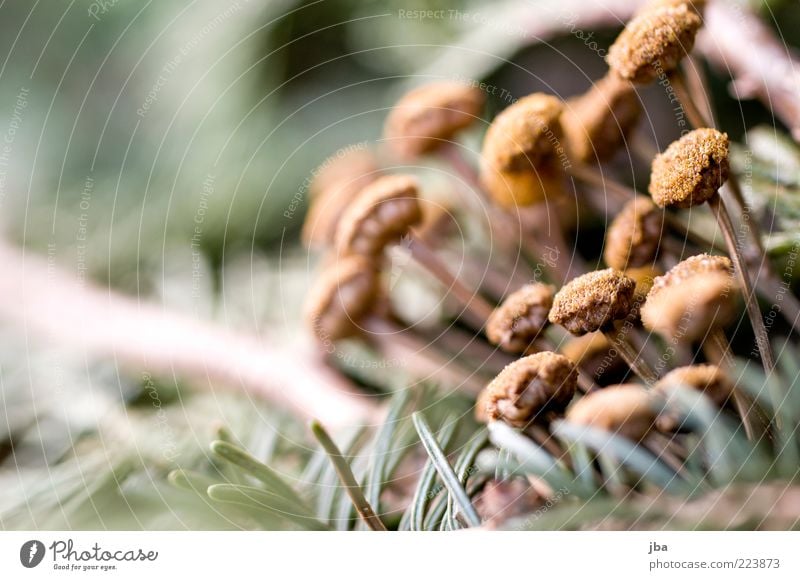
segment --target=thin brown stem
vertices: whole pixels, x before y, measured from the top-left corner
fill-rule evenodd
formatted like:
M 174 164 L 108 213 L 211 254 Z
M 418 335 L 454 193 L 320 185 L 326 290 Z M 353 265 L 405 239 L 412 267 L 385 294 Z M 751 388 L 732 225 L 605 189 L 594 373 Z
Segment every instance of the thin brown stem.
M 762 362 L 767 374 L 771 375 L 775 365 L 772 349 L 757 299 L 748 275 L 744 269 L 745 267 L 736 240 L 734 228 L 729 215 L 719 195 L 715 195 L 708 202 L 716 218 L 725 239 L 735 272 L 741 284 L 747 310 L 755 335 Z
M 638 355 L 628 341 L 623 330 L 602 330 L 606 335 L 633 372 L 643 380 L 647 386 L 651 386 L 659 379 L 654 370 L 643 360 Z
M 692 97 L 690 92 L 685 83 L 682 75 L 679 69 L 674 69 L 668 76 L 670 82 L 688 119 L 691 126 L 695 128 L 709 127 L 708 122 Z
M 448 289 L 448 294 L 452 294 L 464 309 L 464 316 L 476 329 L 481 329 L 494 309 L 483 297 L 469 289 L 449 271 L 432 249 L 422 240 L 412 234 L 410 242 L 410 249 L 412 257 Z

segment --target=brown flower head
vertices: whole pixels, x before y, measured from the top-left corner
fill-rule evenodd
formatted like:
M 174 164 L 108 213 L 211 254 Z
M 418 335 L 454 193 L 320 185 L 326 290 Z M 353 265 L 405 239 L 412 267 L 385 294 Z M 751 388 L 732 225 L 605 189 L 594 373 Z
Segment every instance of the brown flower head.
M 659 268 L 651 266 L 644 266 L 637 268 L 629 268 L 624 271 L 626 275 L 635 281 L 636 285 L 634 292 L 631 314 L 632 319 L 636 322 L 640 321 L 640 311 L 646 300 L 647 295 L 655 282 L 655 279 L 664 274 Z
M 668 373 L 654 385 L 654 389 L 665 392 L 670 387 L 687 387 L 703 393 L 711 399 L 716 405 L 721 407 L 727 403 L 734 391 L 734 384 L 728 376 L 719 366 L 707 364 L 700 364 L 676 368 Z
M 552 305 L 554 290 L 552 286 L 539 283 L 532 283 L 524 286 L 507 297 L 500 306 L 496 308 L 488 320 L 486 326 L 486 333 L 489 341 L 506 351 L 514 353 L 524 353 L 541 332 L 548 322 L 548 314 Z
M 391 175 L 379 178 L 364 189 L 342 216 L 336 236 L 337 249 L 343 254 L 352 253 L 373 256 L 381 254 L 387 245 L 397 241 L 409 232 L 410 228 L 422 221 L 422 213 L 418 197 L 418 188 L 416 178 L 404 175 Z
M 577 382 L 577 372 L 575 366 L 565 356 L 550 352 L 542 352 L 519 359 L 508 365 L 481 393 L 476 404 L 476 417 L 483 422 L 502 420 L 516 427 L 522 427 L 534 421 L 545 422 L 552 413 L 560 413 L 565 409 L 575 394 Z
M 371 150 L 359 149 L 352 149 L 340 155 L 333 156 L 327 160 L 314 172 L 314 176 L 309 188 L 311 203 L 303 225 L 302 238 L 306 245 L 312 247 L 325 247 L 333 242 L 338 223 L 344 210 L 364 187 L 379 177 L 380 168 L 377 158 Z
M 541 166 L 534 170 L 524 171 L 509 171 L 497 170 L 487 166 L 482 160 L 481 173 L 481 182 L 494 201 L 500 206 L 511 209 L 533 205 L 549 198 L 556 200 L 563 199 L 563 175 L 552 165 Z
M 636 441 L 643 439 L 653 427 L 657 416 L 651 395 L 643 388 L 637 385 L 618 385 L 610 386 L 582 397 L 569 410 L 566 417 L 569 422 L 598 428 L 615 433 Z
M 609 160 L 624 144 L 628 136 L 638 122 L 642 112 L 642 107 L 638 96 L 632 84 L 614 75 L 608 75 L 597 81 L 589 91 L 582 95 L 568 100 L 560 119 L 567 147 L 571 158 L 584 163 Z
M 481 112 L 485 101 L 484 93 L 477 88 L 454 82 L 435 82 L 420 87 L 409 92 L 398 101 L 388 116 L 384 128 L 384 134 L 394 151 L 403 158 L 412 159 L 440 147 L 457 133 L 471 125 Z
M 604 260 L 610 267 L 620 270 L 641 267 L 652 263 L 656 256 L 661 240 L 661 232 L 663 217 L 662 213 L 649 198 L 642 196 L 636 196 L 627 203 L 611 223 L 606 234 L 606 243 L 604 249 Z
M 488 130 L 483 143 L 482 158 L 488 168 L 501 171 L 531 171 L 540 166 L 551 162 L 554 155 L 554 149 L 559 147 L 560 131 L 559 117 L 563 106 L 562 102 L 556 97 L 540 93 L 536 93 L 523 98 L 501 112 L 494 120 Z
M 315 283 L 306 299 L 305 316 L 308 325 L 318 339 L 324 342 L 334 341 L 358 334 L 360 321 L 373 311 L 379 292 L 378 275 L 372 262 L 366 258 L 355 254 L 338 259 L 327 266 Z
M 715 129 L 701 128 L 688 133 L 673 143 L 653 161 L 649 191 L 658 207 L 674 207 L 685 208 L 704 203 L 714 196 L 729 177 L 729 143 L 727 134 L 721 133 Z
M 611 69 L 621 78 L 639 84 L 646 84 L 654 81 L 662 74 L 670 72 L 677 67 L 681 59 L 693 48 L 695 37 L 702 23 L 701 18 L 685 4 L 677 6 L 665 6 L 643 11 L 630 21 L 609 50 L 607 61 Z
M 687 259 L 677 265 L 664 275 L 656 278 L 641 309 L 641 319 L 647 329 L 669 337 L 679 336 L 689 341 L 694 341 L 703 336 L 710 327 L 726 325 L 735 313 L 735 285 L 731 261 L 726 257 L 701 254 Z
M 559 350 L 577 366 L 581 367 L 592 376 L 598 376 L 598 371 L 602 370 L 602 374 L 611 374 L 618 370 L 627 369 L 623 359 L 612 348 L 612 343 L 603 332 L 591 332 L 582 336 L 574 337 L 564 343 Z
M 550 322 L 561 325 L 574 335 L 580 335 L 607 328 L 613 321 L 624 318 L 630 313 L 635 286 L 635 282 L 620 272 L 610 268 L 579 276 L 563 287 L 556 295 L 549 316 Z

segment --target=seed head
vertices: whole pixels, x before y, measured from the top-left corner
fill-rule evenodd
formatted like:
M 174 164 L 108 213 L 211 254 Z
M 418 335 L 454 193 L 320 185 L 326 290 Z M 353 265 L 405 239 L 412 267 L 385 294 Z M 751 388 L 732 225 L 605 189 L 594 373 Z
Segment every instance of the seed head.
M 337 249 L 343 254 L 353 253 L 368 256 L 376 256 L 381 254 L 386 246 L 402 238 L 411 228 L 423 219 L 418 197 L 418 188 L 416 178 L 404 175 L 392 175 L 379 178 L 364 189 L 342 216 L 337 232 L 336 241 Z
M 562 199 L 563 185 L 563 175 L 552 165 L 543 166 L 527 171 L 509 171 L 499 170 L 489 167 L 482 159 L 481 166 L 481 182 L 494 201 L 500 206 L 511 209 L 533 205 L 548 199 Z
M 327 266 L 312 288 L 306 300 L 305 309 L 305 317 L 308 325 L 318 339 L 324 342 L 337 340 L 358 334 L 360 321 L 373 310 L 379 293 L 378 275 L 372 262 L 363 256 L 349 255 L 338 259 Z
M 516 427 L 523 427 L 532 422 L 546 422 L 551 414 L 562 412 L 570 402 L 575 393 L 577 382 L 577 374 L 575 366 L 564 356 L 551 352 L 542 352 L 519 359 L 508 365 L 481 393 L 476 404 L 476 415 L 479 420 L 486 422 L 496 420 L 502 420 Z
M 398 101 L 387 118 L 383 133 L 394 151 L 403 158 L 412 159 L 440 147 L 447 141 L 451 140 L 456 133 L 470 126 L 481 112 L 485 101 L 484 93 L 477 88 L 454 82 L 435 82 L 420 87 L 409 92 Z
M 338 223 L 344 210 L 365 186 L 379 177 L 380 166 L 376 157 L 371 150 L 353 149 L 339 156 L 334 156 L 325 161 L 314 173 L 314 177 L 309 187 L 311 203 L 303 225 L 302 238 L 306 245 L 312 247 L 326 247 L 333 242 Z
M 581 367 L 592 376 L 597 376 L 597 372 L 602 368 L 604 374 L 624 367 L 624 362 L 615 351 L 612 351 L 612 344 L 606 335 L 600 332 L 592 332 L 582 336 L 574 337 L 564 343 L 560 351 L 577 366 Z
M 580 276 L 571 281 L 556 294 L 549 316 L 550 322 L 561 325 L 574 335 L 580 335 L 606 328 L 616 320 L 624 318 L 630 313 L 635 287 L 635 281 L 620 272 L 609 268 Z
M 609 75 L 599 80 L 587 93 L 572 99 L 568 100 L 561 116 L 561 122 L 567 147 L 571 158 L 584 163 L 605 161 L 611 158 L 626 142 L 627 137 L 637 124 L 642 112 L 642 107 L 638 96 L 632 84 L 614 75 Z
M 644 438 L 652 428 L 657 416 L 651 396 L 645 388 L 635 385 L 614 385 L 584 396 L 575 403 L 568 411 L 566 419 L 573 423 L 595 427 L 618 434 L 633 440 L 638 441 Z
M 694 341 L 703 336 L 710 327 L 726 325 L 735 313 L 735 303 L 733 290 L 735 286 L 732 265 L 727 257 L 702 254 L 687 259 L 677 265 L 664 275 L 656 278 L 641 309 L 641 319 L 647 329 L 669 337 L 681 337 L 689 341 Z
M 560 137 L 560 125 L 558 121 L 562 110 L 562 102 L 556 97 L 540 93 L 536 93 L 523 98 L 507 108 L 496 117 L 488 129 L 483 145 L 482 158 L 487 167 L 497 171 L 529 171 L 551 162 Z
M 674 207 L 685 208 L 704 203 L 714 196 L 729 177 L 729 143 L 727 134 L 708 128 L 704 128 L 691 131 L 673 143 L 653 161 L 649 191 L 658 207 Z
M 607 61 L 611 69 L 621 78 L 639 84 L 645 84 L 655 81 L 662 73 L 668 73 L 677 67 L 681 59 L 693 48 L 695 37 L 702 23 L 701 18 L 685 4 L 677 6 L 665 6 L 643 11 L 630 21 L 609 50 Z
M 607 229 L 604 253 L 605 262 L 611 267 L 620 270 L 644 266 L 653 262 L 656 256 L 660 244 L 663 215 L 651 200 L 644 196 L 636 196 L 626 204 Z
M 542 331 L 548 322 L 548 314 L 553 302 L 554 287 L 539 283 L 532 283 L 524 286 L 507 297 L 500 306 L 496 308 L 488 320 L 486 326 L 486 334 L 490 342 L 511 353 L 524 353 Z
M 707 364 L 700 364 L 676 368 L 668 373 L 654 385 L 654 390 L 665 391 L 671 387 L 687 387 L 705 394 L 717 405 L 723 407 L 732 395 L 734 390 L 734 385 L 728 376 L 719 366 Z

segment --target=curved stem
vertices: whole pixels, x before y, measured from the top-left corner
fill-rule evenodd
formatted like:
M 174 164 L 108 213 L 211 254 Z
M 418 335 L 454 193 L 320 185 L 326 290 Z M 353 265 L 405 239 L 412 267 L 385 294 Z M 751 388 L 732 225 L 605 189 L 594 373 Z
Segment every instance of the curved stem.
M 763 366 L 769 377 L 775 366 L 772 349 L 757 299 L 748 275 L 744 269 L 744 264 L 736 240 L 734 229 L 728 213 L 719 195 L 715 195 L 708 202 L 722 231 L 737 276 L 741 285 L 748 313 L 755 335 Z

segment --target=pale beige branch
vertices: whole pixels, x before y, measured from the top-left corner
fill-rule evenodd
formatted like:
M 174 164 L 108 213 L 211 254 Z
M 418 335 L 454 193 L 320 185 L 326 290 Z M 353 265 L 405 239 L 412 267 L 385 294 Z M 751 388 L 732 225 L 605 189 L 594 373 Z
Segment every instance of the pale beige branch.
M 337 373 L 321 365 L 317 358 L 249 336 L 244 336 L 199 320 L 169 312 L 155 305 L 131 299 L 109 290 L 82 283 L 78 278 L 58 269 L 41 257 L 0 243 L 0 261 L 4 266 L 0 282 L 0 318 L 4 325 L 19 324 L 27 339 L 49 341 L 59 349 L 68 349 L 89 359 L 112 358 L 128 369 L 187 379 L 203 388 L 225 388 L 239 390 L 251 396 L 271 401 L 305 418 L 317 418 L 329 425 L 342 426 L 370 422 L 375 418 L 377 405 L 369 396 L 357 392 Z

